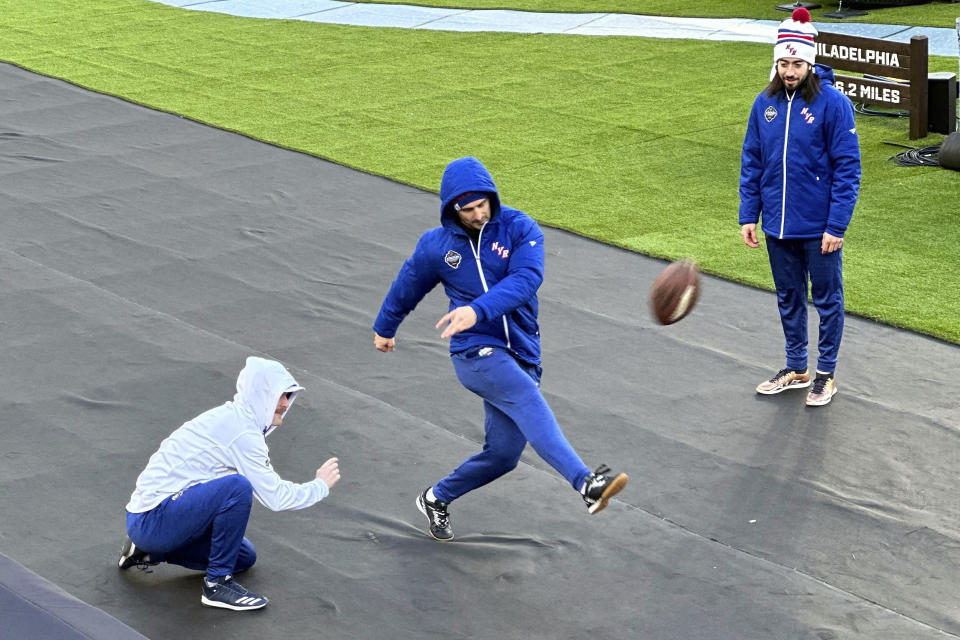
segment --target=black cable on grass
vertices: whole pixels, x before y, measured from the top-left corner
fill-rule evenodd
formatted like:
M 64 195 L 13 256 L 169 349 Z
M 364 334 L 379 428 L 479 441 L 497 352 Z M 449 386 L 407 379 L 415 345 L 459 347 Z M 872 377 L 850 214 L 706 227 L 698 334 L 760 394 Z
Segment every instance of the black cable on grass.
M 871 116 L 894 117 L 894 118 L 909 117 L 909 111 L 886 111 L 868 108 L 864 103 L 855 103 L 854 108 L 855 112 L 861 114 Z
M 898 143 L 884 141 L 885 144 L 906 148 L 907 150 L 889 158 L 888 161 L 900 166 L 910 167 L 915 166 L 940 166 L 939 159 L 939 154 L 941 145 L 937 145 L 918 148 Z

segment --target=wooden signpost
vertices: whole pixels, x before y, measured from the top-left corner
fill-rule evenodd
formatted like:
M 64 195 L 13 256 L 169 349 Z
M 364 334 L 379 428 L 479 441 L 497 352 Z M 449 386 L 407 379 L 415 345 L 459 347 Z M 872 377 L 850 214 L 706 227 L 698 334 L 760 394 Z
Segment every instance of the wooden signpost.
M 886 106 L 909 111 L 910 139 L 924 138 L 928 133 L 928 41 L 926 36 L 913 36 L 909 44 L 862 37 L 820 32 L 817 38 L 816 61 L 835 69 L 894 79 L 901 82 L 835 74 L 835 87 L 854 102 Z

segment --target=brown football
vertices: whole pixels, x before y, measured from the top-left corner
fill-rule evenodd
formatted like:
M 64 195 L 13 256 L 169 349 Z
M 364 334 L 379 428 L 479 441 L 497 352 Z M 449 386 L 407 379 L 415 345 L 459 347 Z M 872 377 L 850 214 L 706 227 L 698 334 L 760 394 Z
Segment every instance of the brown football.
M 661 325 L 670 325 L 685 317 L 694 307 L 699 297 L 700 281 L 699 269 L 693 260 L 679 260 L 668 265 L 657 277 L 651 289 L 650 296 L 650 305 L 653 316 Z

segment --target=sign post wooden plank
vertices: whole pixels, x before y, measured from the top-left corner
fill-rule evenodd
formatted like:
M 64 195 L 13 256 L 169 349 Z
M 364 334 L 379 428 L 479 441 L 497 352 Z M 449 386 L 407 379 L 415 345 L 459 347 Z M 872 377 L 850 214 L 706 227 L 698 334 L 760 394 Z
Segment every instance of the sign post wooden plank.
M 871 79 L 855 76 L 835 75 L 835 87 L 853 101 L 868 104 L 876 104 L 908 110 L 910 117 L 910 140 L 926 137 L 928 130 L 928 41 L 926 36 L 913 36 L 909 44 L 876 39 L 825 32 L 820 32 L 817 39 L 817 62 L 841 70 L 877 76 L 881 79 Z

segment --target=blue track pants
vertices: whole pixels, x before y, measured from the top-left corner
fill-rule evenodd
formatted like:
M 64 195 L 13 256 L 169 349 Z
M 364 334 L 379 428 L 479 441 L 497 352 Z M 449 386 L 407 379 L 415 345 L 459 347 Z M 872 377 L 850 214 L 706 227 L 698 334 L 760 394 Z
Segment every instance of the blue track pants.
M 767 235 L 766 244 L 777 294 L 778 304 L 785 339 L 786 365 L 790 368 L 800 370 L 807 368 L 808 352 L 807 304 L 808 280 L 813 303 L 819 315 L 818 361 L 817 370 L 829 373 L 835 372 L 844 323 L 844 298 L 842 274 L 842 249 L 828 254 L 821 254 L 821 239 L 779 240 Z
M 152 510 L 142 513 L 127 513 L 127 533 L 138 547 L 149 554 L 152 562 L 165 562 L 203 571 L 211 579 L 244 571 L 256 562 L 256 552 L 252 544 L 244 536 L 252 504 L 252 486 L 244 476 L 234 474 L 192 486 L 179 494 L 167 498 Z
M 434 494 L 439 500 L 449 503 L 466 493 L 490 482 L 515 468 L 527 443 L 578 491 L 590 472 L 565 438 L 539 387 L 541 371 L 539 367 L 519 362 L 504 350 L 495 347 L 490 355 L 479 355 L 476 349 L 451 356 L 458 379 L 469 390 L 483 398 L 485 413 L 485 441 L 481 452 L 467 459 L 449 475 L 434 486 Z

